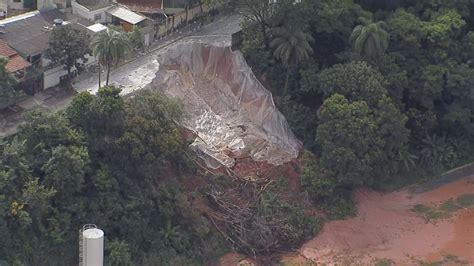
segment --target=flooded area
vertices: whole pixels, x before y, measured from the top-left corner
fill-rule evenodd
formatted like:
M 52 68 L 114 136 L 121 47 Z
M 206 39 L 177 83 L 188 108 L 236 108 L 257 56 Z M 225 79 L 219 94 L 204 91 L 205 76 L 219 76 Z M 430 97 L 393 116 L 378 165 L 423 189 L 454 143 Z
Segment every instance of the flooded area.
M 296 254 L 284 257 L 283 262 L 293 265 L 301 265 L 309 263 L 332 265 L 348 264 L 375 264 L 382 261 L 391 262 L 397 265 L 417 265 L 421 263 L 440 262 L 444 265 L 472 265 L 474 261 L 474 207 L 461 207 L 453 203 L 457 209 L 442 217 L 436 217 L 439 213 L 433 211 L 433 219 L 428 219 L 418 212 L 414 210 L 415 206 L 429 206 L 426 208 L 435 208 L 452 201 L 462 195 L 472 195 L 474 191 L 474 176 L 450 183 L 426 193 L 415 194 L 407 189 L 390 193 L 381 193 L 365 189 L 356 192 L 356 199 L 358 203 L 358 215 L 352 219 L 328 222 L 320 234 L 305 244 Z

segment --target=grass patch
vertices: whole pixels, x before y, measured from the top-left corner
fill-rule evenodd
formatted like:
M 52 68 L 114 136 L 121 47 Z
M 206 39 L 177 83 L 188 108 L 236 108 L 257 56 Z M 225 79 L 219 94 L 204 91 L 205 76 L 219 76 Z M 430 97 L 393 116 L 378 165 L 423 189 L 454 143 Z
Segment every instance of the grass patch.
M 467 208 L 473 206 L 474 206 L 474 194 L 470 193 L 468 194 L 464 194 L 457 197 L 456 200 L 450 199 L 443 203 L 437 207 L 432 207 L 421 204 L 415 205 L 412 210 L 417 213 L 421 215 L 426 221 L 431 221 L 439 219 L 447 218 L 453 213 L 463 208 Z
M 455 202 L 451 199 L 445 202 L 440 206 L 440 210 L 445 212 L 450 213 L 454 212 L 462 208 L 459 204 Z
M 412 210 L 417 213 L 421 215 L 426 221 L 430 221 L 439 219 L 447 217 L 446 216 L 447 212 L 431 207 L 421 204 L 416 204 Z
M 443 260 L 439 261 L 431 262 L 426 262 L 418 261 L 419 265 L 424 266 L 433 266 L 452 265 L 468 265 L 470 264 L 466 261 L 462 260 L 458 257 L 454 255 L 450 254 L 444 256 Z
M 470 193 L 471 194 L 464 194 L 459 196 L 456 200 L 457 204 L 458 204 L 461 206 L 466 208 L 474 205 L 474 194 Z
M 387 259 L 376 259 L 375 264 L 375 266 L 389 266 L 393 265 L 393 262 L 391 260 Z

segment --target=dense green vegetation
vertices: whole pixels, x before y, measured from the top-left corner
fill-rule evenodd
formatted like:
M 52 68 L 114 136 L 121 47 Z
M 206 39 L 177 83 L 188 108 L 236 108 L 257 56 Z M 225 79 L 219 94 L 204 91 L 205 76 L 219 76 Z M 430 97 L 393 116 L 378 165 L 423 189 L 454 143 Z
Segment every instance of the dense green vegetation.
M 180 265 L 203 262 L 222 251 L 223 247 L 210 225 L 196 209 L 192 207 L 181 185 L 195 170 L 185 154 L 185 145 L 175 122 L 180 120 L 179 105 L 157 94 L 144 91 L 126 102 L 119 95 L 120 90 L 106 86 L 95 96 L 85 93 L 79 94 L 65 111 L 56 114 L 32 113 L 21 128 L 19 134 L 3 143 L 0 150 L 0 236 L 4 240 L 0 248 L 0 258 L 8 262 L 21 265 L 75 265 L 78 260 L 78 230 L 86 223 L 96 223 L 107 232 L 106 253 L 110 265 L 157 265 L 165 263 Z
M 315 155 L 306 157 L 302 182 L 315 201 L 336 218 L 355 212 L 350 205 L 350 191 L 358 186 L 390 187 L 390 183 L 403 184 L 399 176 L 431 176 L 471 160 L 474 149 L 474 61 L 474 1 L 415 1 L 395 0 L 391 1 L 303 0 L 299 3 L 284 0 L 268 9 L 264 0 L 258 0 L 250 7 L 249 1 L 239 0 L 234 5 L 249 18 L 244 23 L 242 49 L 249 63 L 265 85 L 273 92 L 277 104 L 308 151 Z M 281 34 L 282 29 L 290 29 L 290 33 Z

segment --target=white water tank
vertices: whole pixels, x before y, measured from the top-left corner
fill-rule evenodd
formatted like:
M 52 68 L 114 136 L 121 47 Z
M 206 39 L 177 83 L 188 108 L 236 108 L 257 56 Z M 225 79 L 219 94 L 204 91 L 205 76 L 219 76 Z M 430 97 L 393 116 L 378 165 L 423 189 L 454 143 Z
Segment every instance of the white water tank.
M 82 266 L 103 266 L 104 242 L 104 232 L 97 228 L 90 228 L 84 230 L 82 234 L 82 242 L 83 248 L 82 253 L 83 251 Z

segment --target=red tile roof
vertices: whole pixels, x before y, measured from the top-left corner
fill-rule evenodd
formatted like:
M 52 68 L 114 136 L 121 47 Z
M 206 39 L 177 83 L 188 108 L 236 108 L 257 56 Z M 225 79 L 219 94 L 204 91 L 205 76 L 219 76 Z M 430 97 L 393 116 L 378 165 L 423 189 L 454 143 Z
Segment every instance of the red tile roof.
M 3 40 L 0 39 L 0 55 L 1 57 L 5 57 L 8 59 L 8 63 L 6 64 L 6 68 L 9 72 L 13 73 L 19 70 L 25 69 L 27 67 L 31 65 L 31 64 L 24 59 L 13 49 L 8 45 L 8 43 Z
M 17 52 L 9 46 L 7 42 L 3 40 L 0 39 L 0 56 L 6 57 L 8 58 L 12 56 L 17 54 Z
M 15 55 L 15 56 L 10 57 L 8 62 L 6 66 L 6 68 L 9 72 L 13 73 L 19 70 L 22 70 L 31 65 L 31 64 L 20 56 L 19 55 Z

